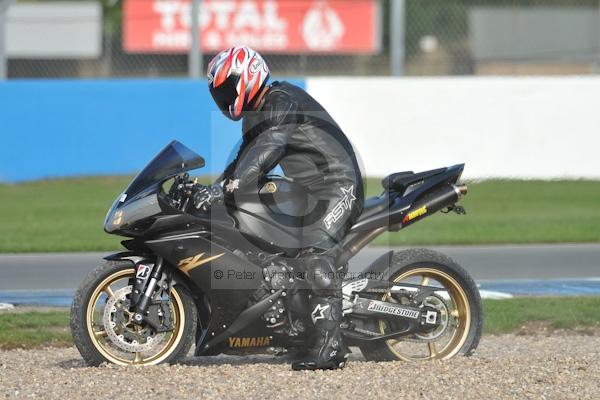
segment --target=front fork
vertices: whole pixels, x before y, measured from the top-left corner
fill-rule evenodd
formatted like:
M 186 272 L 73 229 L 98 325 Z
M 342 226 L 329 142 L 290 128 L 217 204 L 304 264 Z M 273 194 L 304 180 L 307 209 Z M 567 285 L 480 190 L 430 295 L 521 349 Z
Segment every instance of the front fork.
M 142 324 L 145 316 L 151 303 L 154 292 L 159 281 L 161 280 L 163 271 L 163 258 L 158 255 L 156 263 L 153 268 L 147 286 L 145 285 L 147 280 L 139 277 L 137 271 L 135 281 L 133 287 L 133 298 L 135 306 L 135 312 L 133 316 L 133 322 L 138 325 Z M 139 300 L 135 298 L 139 296 Z

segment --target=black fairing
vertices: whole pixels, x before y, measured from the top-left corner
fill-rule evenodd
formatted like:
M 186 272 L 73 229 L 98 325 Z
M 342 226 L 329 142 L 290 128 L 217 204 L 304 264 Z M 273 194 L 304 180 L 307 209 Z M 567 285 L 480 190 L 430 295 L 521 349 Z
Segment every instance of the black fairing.
M 192 281 L 201 291 L 209 296 L 211 307 L 211 319 L 209 324 L 206 328 L 208 332 L 218 334 L 231 324 L 248 305 L 250 298 L 254 291 L 261 287 L 263 277 L 261 268 L 238 256 L 229 250 L 212 242 L 207 239 L 208 232 L 197 232 L 181 235 L 168 236 L 158 239 L 146 241 L 146 246 L 169 262 L 172 266 L 185 268 L 184 260 L 197 257 L 199 262 L 214 256 L 213 260 L 189 269 L 187 273 Z
M 191 289 L 202 316 L 202 325 L 196 352 L 215 353 L 227 345 L 227 338 L 231 336 L 260 336 L 273 338 L 269 345 L 290 345 L 304 341 L 302 334 L 293 338 L 266 327 L 258 312 L 248 314 L 248 310 L 264 306 L 260 302 L 279 294 L 265 287 L 262 265 L 255 264 L 283 256 L 294 257 L 302 245 L 302 226 L 311 218 L 318 218 L 318 212 L 312 214 L 307 211 L 319 211 L 319 204 L 301 187 L 282 177 L 269 177 L 258 194 L 248 193 L 236 193 L 235 206 L 213 206 L 210 215 L 195 215 L 184 212 L 175 206 L 163 189 L 166 180 L 204 165 L 202 158 L 178 142 L 172 142 L 138 175 L 113 205 L 106 218 L 105 229 L 108 233 L 134 237 L 122 243 L 130 251 L 109 256 L 109 260 L 125 259 L 137 256 L 158 256 L 163 258 L 167 267 L 173 270 L 178 282 L 185 284 Z M 451 186 L 461 175 L 464 165 L 456 165 L 451 167 L 415 174 L 409 172 L 394 174 L 384 180 L 386 190 L 380 197 L 367 200 L 363 213 L 346 238 L 360 239 L 383 227 L 390 229 L 395 225 L 406 226 L 402 221 L 410 207 L 435 204 L 431 207 L 432 213 L 451 200 L 455 194 Z M 306 298 L 290 291 L 285 295 L 289 309 L 300 315 L 306 307 Z M 368 270 L 377 273 L 389 268 L 391 253 L 387 253 L 370 266 Z M 212 346 L 217 337 L 221 342 Z M 257 293 L 262 293 L 261 298 L 254 298 Z M 347 259 L 356 253 L 351 251 Z
M 302 248 L 302 228 L 306 221 L 307 210 L 316 210 L 317 202 L 300 186 L 286 179 L 278 177 L 270 177 L 258 193 L 241 193 L 235 195 L 235 206 L 230 209 L 231 215 L 235 218 L 239 231 L 251 241 L 261 246 L 266 244 L 281 250 L 285 253 L 291 255 L 298 249 Z
M 406 212 L 417 200 L 433 190 L 446 184 L 455 183 L 460 177 L 464 168 L 464 164 L 459 164 L 449 167 L 411 175 L 404 175 L 397 180 L 396 183 L 389 183 L 387 192 L 382 195 L 385 204 L 388 198 L 392 199 L 389 204 L 389 211 L 384 208 L 379 211 L 374 213 L 370 212 L 363 213 L 356 223 L 352 228 L 353 232 L 369 230 L 375 229 L 384 226 L 392 226 L 401 224 Z
M 148 230 L 160 215 L 183 214 L 176 209 L 172 207 L 162 188 L 163 183 L 173 177 L 204 166 L 205 162 L 203 158 L 179 142 L 173 140 L 156 156 L 148 164 L 132 181 L 126 189 L 115 201 L 106 216 L 103 229 L 108 233 L 132 237 L 147 235 Z

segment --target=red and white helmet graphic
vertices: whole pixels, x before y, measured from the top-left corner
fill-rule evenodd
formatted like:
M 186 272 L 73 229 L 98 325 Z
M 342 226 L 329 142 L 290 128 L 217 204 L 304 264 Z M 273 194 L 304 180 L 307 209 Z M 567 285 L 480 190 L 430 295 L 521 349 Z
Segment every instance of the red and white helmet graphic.
M 209 88 L 214 100 L 221 111 L 228 117 L 234 120 L 239 120 L 242 116 L 242 112 L 252 109 L 262 90 L 267 84 L 270 74 L 268 66 L 260 54 L 246 46 L 237 46 L 220 52 L 209 62 L 207 73 Z

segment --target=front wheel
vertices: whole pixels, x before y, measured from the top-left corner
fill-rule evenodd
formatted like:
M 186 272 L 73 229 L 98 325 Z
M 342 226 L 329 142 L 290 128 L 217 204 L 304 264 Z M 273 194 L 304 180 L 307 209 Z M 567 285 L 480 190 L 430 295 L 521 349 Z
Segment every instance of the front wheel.
M 71 330 L 75 345 L 88 365 L 96 366 L 106 362 L 122 365 L 153 365 L 161 363 L 174 363 L 186 356 L 194 340 L 197 322 L 197 314 L 195 304 L 188 290 L 180 285 L 173 286 L 168 294 L 164 292 L 162 298 L 153 298 L 157 313 L 163 317 L 168 314 L 172 330 L 165 332 L 155 332 L 150 326 L 133 324 L 130 300 L 131 283 L 135 276 L 134 266 L 129 262 L 114 262 L 110 261 L 101 265 L 89 274 L 76 292 L 71 309 Z
M 441 323 L 435 330 L 383 342 L 363 344 L 360 349 L 367 360 L 397 360 L 414 361 L 430 359 L 448 359 L 459 354 L 470 355 L 476 348 L 481 337 L 483 322 L 483 313 L 480 295 L 475 283 L 466 271 L 451 259 L 440 253 L 425 249 L 412 249 L 393 253 L 391 265 L 386 278 L 395 283 L 407 283 L 440 288 L 423 301 L 423 305 L 437 309 L 441 317 Z M 398 329 L 391 323 L 382 319 L 369 321 L 369 329 L 379 334 L 388 334 Z M 379 297 L 382 301 L 403 303 L 411 300 L 388 292 Z

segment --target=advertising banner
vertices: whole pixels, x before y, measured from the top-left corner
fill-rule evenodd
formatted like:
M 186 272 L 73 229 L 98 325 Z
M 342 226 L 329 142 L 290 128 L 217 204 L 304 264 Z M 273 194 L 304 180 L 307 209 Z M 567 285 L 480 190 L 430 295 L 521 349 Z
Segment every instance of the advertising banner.
M 216 52 L 228 47 L 244 44 L 263 52 L 298 53 L 372 54 L 379 51 L 381 39 L 379 2 L 373 0 L 202 0 L 200 15 L 201 46 L 205 52 Z M 123 41 L 125 50 L 129 52 L 158 53 L 187 53 L 191 40 L 191 0 L 124 0 Z

